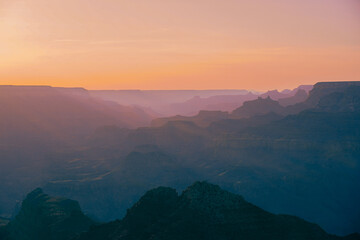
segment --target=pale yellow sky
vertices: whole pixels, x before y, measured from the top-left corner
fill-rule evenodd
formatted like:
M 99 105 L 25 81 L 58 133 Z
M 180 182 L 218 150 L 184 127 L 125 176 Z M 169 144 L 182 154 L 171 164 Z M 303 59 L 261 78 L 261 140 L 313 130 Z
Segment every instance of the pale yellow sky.
M 243 1 L 239 0 L 134 0 L 130 1 L 112 0 L 0 0 L 0 84 L 13 84 L 65 86 L 71 87 L 78 86 L 94 89 L 184 89 L 245 88 L 262 90 L 276 88 L 287 88 L 302 84 L 310 84 L 319 81 L 360 80 L 360 2 L 356 0 L 276 0 L 272 1 L 264 0 Z

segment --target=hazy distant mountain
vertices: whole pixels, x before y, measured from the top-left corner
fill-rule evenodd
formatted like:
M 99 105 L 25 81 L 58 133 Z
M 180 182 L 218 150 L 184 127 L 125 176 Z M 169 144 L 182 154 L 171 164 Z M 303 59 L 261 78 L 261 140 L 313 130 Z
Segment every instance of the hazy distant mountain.
M 273 112 L 271 112 L 264 115 L 260 115 L 254 116 L 250 118 L 235 118 L 230 115 L 232 117 L 227 119 L 212 122 L 208 129 L 212 132 L 214 133 L 221 134 L 238 132 L 245 129 L 252 127 L 258 127 L 262 125 L 268 124 L 272 122 L 277 121 L 284 118 L 284 116 L 277 114 Z
M 290 96 L 292 95 L 288 94 L 282 93 L 277 90 L 271 90 L 267 92 L 260 95 L 261 98 L 268 98 L 268 97 L 274 100 L 277 100 L 281 98 L 285 98 Z
M 287 106 L 294 105 L 298 103 L 304 102 L 307 98 L 308 97 L 308 93 L 304 90 L 303 89 L 299 89 L 294 96 L 289 97 L 285 98 L 282 98 L 278 99 L 279 104 L 285 107 Z
M 190 121 L 201 127 L 205 127 L 209 126 L 212 122 L 215 122 L 223 119 L 227 119 L 229 115 L 227 112 L 215 111 L 204 111 L 202 110 L 196 115 L 192 117 L 180 116 L 179 115 L 174 117 L 164 118 L 159 118 L 155 119 L 151 122 L 151 126 L 154 127 L 160 127 L 171 121 Z
M 302 85 L 298 86 L 299 87 L 293 89 L 292 91 L 291 89 L 290 95 L 295 95 L 298 91 L 299 90 L 303 90 L 307 92 L 305 93 L 308 93 L 313 89 L 314 85 Z
M 179 121 L 187 122 L 191 122 L 195 124 L 200 127 L 207 127 L 222 120 L 229 119 L 229 123 L 232 119 L 247 118 L 265 115 L 272 113 L 282 116 L 287 114 L 286 108 L 279 104 L 279 102 L 273 100 L 269 97 L 265 98 L 258 97 L 258 99 L 250 101 L 245 101 L 241 107 L 237 108 L 231 113 L 220 111 L 199 111 L 199 113 L 193 116 L 181 116 L 179 115 L 171 117 L 157 118 L 151 121 L 151 127 L 159 127 L 163 126 L 167 123 L 172 122 L 181 122 Z M 291 99 L 288 101 L 292 101 Z
M 89 91 L 92 96 L 99 98 L 116 102 L 122 105 L 132 105 L 150 108 L 156 112 L 167 116 L 181 114 L 196 113 L 200 110 L 208 110 L 197 107 L 196 109 L 192 108 L 191 109 L 184 107 L 184 110 L 180 106 L 178 110 L 173 108 L 172 104 L 185 102 L 195 97 L 202 98 L 208 98 L 212 96 L 222 95 L 244 95 L 250 92 L 246 90 L 92 90 L 94 91 Z
M 232 115 L 237 116 L 235 117 L 247 118 L 255 116 L 263 115 L 267 114 L 271 112 L 282 115 L 285 111 L 285 108 L 280 105 L 279 102 L 272 100 L 270 97 L 264 98 L 259 97 L 257 100 L 245 102 L 242 106 L 236 109 L 232 112 Z
M 260 95 L 260 97 L 265 98 L 269 97 L 274 100 L 278 100 L 280 99 L 292 97 L 296 95 L 299 90 L 302 90 L 308 93 L 313 89 L 313 85 L 301 85 L 291 90 L 287 89 L 280 92 L 277 90 L 271 90 L 267 92 Z
M 185 190 L 179 197 L 173 188 L 161 187 L 148 191 L 127 213 L 123 220 L 117 221 L 91 228 L 89 232 L 81 235 L 77 240 L 109 240 L 134 239 L 138 240 L 157 239 L 195 239 L 203 239 L 207 240 L 214 239 L 247 239 L 251 240 L 266 239 L 280 239 L 318 240 L 343 239 L 328 234 L 315 224 L 307 222 L 299 218 L 287 215 L 275 215 L 265 211 L 246 201 L 240 196 L 223 190 L 219 187 L 205 182 L 196 182 Z M 353 235 L 354 239 L 360 239 L 360 235 Z
M 171 104 L 170 106 L 174 113 L 181 115 L 185 115 L 187 116 L 192 115 L 196 115 L 199 111 L 203 110 L 212 111 L 231 111 L 237 108 L 243 104 L 243 102 L 256 99 L 258 95 L 251 93 L 239 95 L 221 95 L 213 96 L 205 98 L 202 98 L 198 96 L 192 98 L 184 102 Z
M 206 98 L 195 97 L 183 103 L 175 103 L 171 105 L 173 111 L 179 114 L 179 115 L 168 117 L 157 118 L 152 121 L 152 126 L 157 127 L 161 126 L 170 121 L 191 121 L 199 126 L 206 127 L 214 122 L 225 119 L 234 119 L 266 114 L 272 112 L 283 115 L 284 115 L 297 113 L 309 107 L 294 107 L 289 110 L 284 108 L 285 107 L 297 104 L 305 101 L 308 96 L 308 91 L 314 86 L 310 85 L 302 85 L 292 90 L 284 91 L 287 93 L 280 93 L 276 90 L 268 92 L 259 96 L 252 93 L 250 93 L 243 95 L 234 95 L 214 96 Z M 226 114 L 225 111 L 234 112 L 231 114 Z M 278 99 L 279 104 L 274 99 Z
M 139 108 L 122 106 L 112 102 L 106 102 L 89 96 L 88 92 L 84 89 L 75 89 L 55 88 L 43 86 L 35 87 L 7 86 L 0 86 L 0 143 L 7 144 L 16 144 L 20 141 L 54 140 L 86 137 L 98 127 L 105 125 L 113 125 L 132 128 L 140 126 L 145 126 L 150 123 L 151 117 Z
M 256 100 L 259 96 L 262 98 L 267 98 L 269 97 L 274 100 L 279 100 L 280 104 L 284 106 L 292 105 L 303 101 L 307 98 L 308 92 L 314 87 L 311 85 L 302 85 L 298 87 L 285 93 L 283 92 L 279 92 L 276 90 L 269 91 L 260 95 L 252 93 L 243 94 L 239 95 L 218 95 L 204 98 L 197 96 L 190 99 L 184 102 L 171 104 L 170 106 L 174 114 L 186 116 L 192 116 L 197 114 L 200 110 L 217 111 L 226 111 L 231 112 L 237 108 L 241 107 L 243 103 L 247 101 Z
M 6 237 L 3 237 L 4 240 L 70 240 L 78 234 L 88 230 L 90 226 L 94 224 L 94 221 L 84 215 L 81 210 L 78 202 L 63 198 L 57 197 L 57 198 L 44 194 L 41 189 L 36 189 L 27 195 L 25 199 L 22 203 L 21 210 L 14 220 L 13 220 L 6 226 L 5 231 L 7 232 Z

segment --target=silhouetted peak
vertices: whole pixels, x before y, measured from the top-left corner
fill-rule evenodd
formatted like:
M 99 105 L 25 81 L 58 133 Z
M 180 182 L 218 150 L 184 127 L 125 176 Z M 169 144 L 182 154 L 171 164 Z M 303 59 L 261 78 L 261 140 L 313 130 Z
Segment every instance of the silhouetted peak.
M 40 188 L 36 188 L 36 189 L 29 193 L 26 198 L 26 199 L 30 200 L 28 199 L 34 199 L 42 195 L 44 195 L 43 190 Z
M 217 185 L 216 185 L 209 183 L 206 181 L 197 181 L 188 187 L 184 192 L 184 194 L 189 193 L 195 192 L 198 193 L 208 193 L 212 192 L 212 193 L 224 191 Z
M 249 92 L 244 95 L 245 96 L 257 96 L 259 94 L 254 94 L 253 92 Z
M 52 197 L 44 193 L 41 188 L 37 188 L 27 195 L 27 196 L 23 202 L 20 214 L 25 213 L 29 213 L 28 209 L 42 209 L 42 213 L 45 215 L 53 216 L 51 213 L 55 211 L 58 212 L 58 216 L 63 216 L 67 215 L 67 216 L 71 214 L 71 212 L 76 211 L 81 212 L 80 206 L 78 202 L 73 200 L 68 199 L 59 197 Z
M 308 94 L 306 90 L 298 88 L 299 89 L 293 91 L 296 91 L 295 94 L 289 97 L 285 97 L 285 98 L 278 99 L 279 104 L 285 107 L 299 103 L 303 102 L 308 98 Z
M 251 117 L 259 115 L 263 115 L 268 113 L 270 112 L 274 112 L 278 114 L 282 114 L 284 112 L 284 108 L 280 105 L 278 101 L 271 99 L 272 98 L 268 96 L 265 98 L 260 97 L 256 100 L 244 102 L 243 106 L 240 107 L 234 110 L 232 114 L 235 116 L 242 117 Z
M 312 85 L 300 85 L 300 86 L 294 89 L 295 90 L 301 90 L 299 89 L 304 90 L 307 92 L 307 93 L 312 90 L 314 86 Z
M 274 100 L 269 96 L 262 97 L 260 96 L 256 99 L 258 100 L 248 101 L 247 101 L 243 104 L 248 104 L 250 102 L 255 102 L 253 101 L 262 102 L 272 102 L 276 103 L 277 101 Z
M 14 220 L 11 221 L 7 227 L 12 239 L 17 239 L 40 240 L 44 239 L 63 240 L 71 239 L 79 233 L 88 229 L 94 222 L 83 214 L 77 201 L 64 198 L 50 196 L 46 194 L 39 187 L 27 195 L 26 199 L 22 203 L 21 210 Z
M 161 187 L 148 191 L 128 212 L 123 220 L 93 227 L 89 232 L 84 234 L 78 239 L 82 240 L 119 239 L 137 239 L 141 240 L 152 239 L 246 239 L 320 239 L 327 240 L 340 238 L 330 236 L 317 226 L 296 217 L 285 215 L 275 215 L 265 211 L 247 202 L 240 196 L 221 189 L 219 186 L 204 182 L 196 182 L 190 186 L 178 197 L 175 190 L 167 187 Z
M 306 90 L 302 89 L 301 89 L 297 90 L 297 91 L 295 95 L 296 96 L 307 96 L 307 94 Z
M 281 91 L 281 93 L 285 94 L 289 94 L 293 91 L 289 89 L 285 89 Z
M 194 208 L 206 212 L 212 212 L 217 210 L 215 209 L 228 208 L 232 208 L 234 209 L 238 207 L 240 203 L 246 203 L 244 199 L 241 196 L 233 194 L 220 188 L 218 185 L 211 184 L 207 182 L 203 181 L 204 182 L 196 182 L 186 189 L 181 196 L 182 200 L 186 202 L 190 208 Z
M 128 210 L 127 214 L 124 219 L 125 222 L 130 223 L 135 222 L 137 226 L 144 224 L 149 221 L 151 222 L 153 218 L 154 219 L 161 217 L 161 215 L 166 215 L 170 211 L 171 211 L 175 208 L 178 201 L 178 195 L 175 189 L 167 187 L 158 187 L 148 191 L 141 198 L 132 208 Z
M 287 97 L 289 95 L 282 93 L 281 93 L 277 90 L 271 90 L 265 93 L 260 95 L 260 97 L 265 98 L 269 97 L 273 99 L 277 100 L 281 98 Z
M 280 105 L 277 101 L 273 100 L 270 96 L 268 96 L 265 98 L 259 97 L 257 100 L 249 101 L 244 102 L 243 107 L 250 107 L 261 106 L 265 104 L 268 105 Z
M 150 201 L 148 200 L 155 201 L 164 202 L 169 200 L 170 199 L 174 199 L 178 197 L 178 195 L 175 189 L 167 187 L 157 187 L 145 193 L 145 195 L 140 199 L 139 203 L 146 201 Z

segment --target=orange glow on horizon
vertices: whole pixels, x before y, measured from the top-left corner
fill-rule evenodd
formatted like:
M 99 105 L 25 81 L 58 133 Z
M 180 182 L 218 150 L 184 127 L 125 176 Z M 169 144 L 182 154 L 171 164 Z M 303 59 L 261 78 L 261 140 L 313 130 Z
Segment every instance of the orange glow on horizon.
M 84 87 L 88 89 L 255 89 L 259 90 L 292 88 L 302 84 L 312 84 L 319 81 L 331 81 L 360 80 L 360 3 L 356 0 L 284 1 L 280 0 L 270 1 L 263 0 L 249 1 L 230 0 L 225 2 L 218 0 L 202 0 L 189 2 L 177 0 L 168 1 L 154 0 L 119 1 L 113 0 L 100 1 L 70 0 L 4 0 L 0 4 L 0 84 L 11 85 L 44 85 L 74 87 Z

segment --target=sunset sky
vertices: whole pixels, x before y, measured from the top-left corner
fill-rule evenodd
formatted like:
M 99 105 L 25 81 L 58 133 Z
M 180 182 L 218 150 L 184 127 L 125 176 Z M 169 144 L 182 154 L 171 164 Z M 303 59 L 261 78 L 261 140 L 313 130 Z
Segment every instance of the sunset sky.
M 263 90 L 277 88 L 281 89 L 295 87 L 300 84 L 310 84 L 320 81 L 360 80 L 360 0 L 169 0 L 0 0 L 0 84 L 43 85 L 74 87 L 84 87 L 90 89 L 252 89 Z

